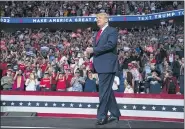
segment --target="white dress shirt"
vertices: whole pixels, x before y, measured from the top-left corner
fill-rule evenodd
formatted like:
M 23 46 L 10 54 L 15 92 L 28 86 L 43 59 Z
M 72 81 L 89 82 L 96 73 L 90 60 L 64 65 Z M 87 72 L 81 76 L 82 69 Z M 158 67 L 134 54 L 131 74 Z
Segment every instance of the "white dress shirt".
M 106 24 L 105 25 L 101 30 L 102 30 L 100 36 L 106 28 L 107 26 L 108 28 L 108 23 Z

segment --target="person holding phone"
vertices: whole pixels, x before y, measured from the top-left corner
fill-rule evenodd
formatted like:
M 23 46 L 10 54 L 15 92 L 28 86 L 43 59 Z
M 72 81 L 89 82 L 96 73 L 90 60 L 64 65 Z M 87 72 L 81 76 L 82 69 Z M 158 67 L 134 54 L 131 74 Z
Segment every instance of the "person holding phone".
M 25 81 L 25 77 L 22 71 L 21 70 L 17 70 L 19 71 L 16 71 L 16 73 L 14 77 L 14 82 L 12 90 L 13 89 L 14 90 L 23 91 L 25 87 L 24 86 Z

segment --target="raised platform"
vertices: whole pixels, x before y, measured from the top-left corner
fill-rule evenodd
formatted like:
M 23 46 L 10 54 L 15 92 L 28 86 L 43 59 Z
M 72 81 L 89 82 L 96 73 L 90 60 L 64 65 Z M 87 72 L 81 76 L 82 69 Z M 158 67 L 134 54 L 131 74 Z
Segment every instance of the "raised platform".
M 33 112 L 37 113 L 37 116 L 51 117 L 86 118 L 96 118 L 97 109 L 99 101 L 98 94 L 96 93 L 69 92 L 31 92 L 9 91 L 1 91 L 1 112 Z M 138 94 L 130 94 L 116 93 L 116 97 L 121 113 L 121 120 L 142 120 L 169 121 L 184 122 L 184 95 L 160 95 Z
M 147 121 L 134 121 L 122 120 L 117 124 L 114 122 L 109 123 L 105 125 L 97 126 L 95 124 L 96 120 L 94 119 L 80 119 L 54 118 L 46 118 L 32 117 L 28 118 L 22 117 L 12 117 L 6 118 L 8 117 L 2 117 L 1 120 L 1 127 L 2 129 L 5 128 L 45 128 L 64 129 L 79 129 L 105 128 L 125 128 L 129 129 L 138 128 L 166 128 L 170 129 L 170 128 L 174 129 L 176 128 L 180 129 L 184 127 L 184 123 L 170 122 L 165 122 Z

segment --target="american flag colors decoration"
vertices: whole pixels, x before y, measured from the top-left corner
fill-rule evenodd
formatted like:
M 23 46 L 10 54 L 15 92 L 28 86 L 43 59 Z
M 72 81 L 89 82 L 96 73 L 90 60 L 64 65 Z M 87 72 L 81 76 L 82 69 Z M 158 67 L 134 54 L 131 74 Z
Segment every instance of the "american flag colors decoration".
M 97 112 L 98 104 L 99 101 L 97 93 L 88 93 L 66 92 L 30 92 L 8 91 L 3 91 L 1 94 L 1 112 L 36 112 L 39 114 L 53 114 L 54 116 L 58 114 L 66 114 L 77 115 L 95 116 Z M 180 121 L 184 120 L 184 97 L 181 95 L 138 95 L 122 94 L 123 93 L 115 95 L 121 112 L 121 115 L 125 117 L 145 118 L 152 119 L 150 118 L 160 119 L 164 119 L 169 120 L 171 119 L 175 120 Z

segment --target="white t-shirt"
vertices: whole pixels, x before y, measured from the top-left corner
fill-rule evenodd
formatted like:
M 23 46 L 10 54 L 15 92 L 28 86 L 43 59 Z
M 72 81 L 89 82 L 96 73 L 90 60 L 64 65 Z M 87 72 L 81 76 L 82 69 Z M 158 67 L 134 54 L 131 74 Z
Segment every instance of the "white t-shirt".
M 119 85 L 120 85 L 120 81 L 119 77 L 115 76 L 112 88 L 113 90 L 117 90 Z
M 26 91 L 36 91 L 36 87 L 38 84 L 38 83 L 37 79 L 33 80 L 27 79 L 25 84 L 26 86 Z

